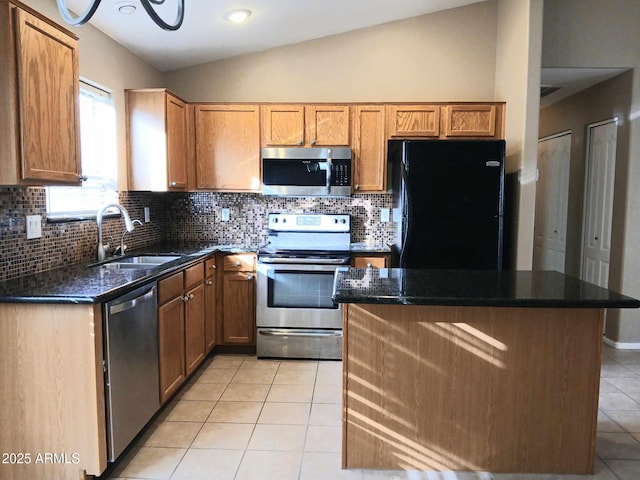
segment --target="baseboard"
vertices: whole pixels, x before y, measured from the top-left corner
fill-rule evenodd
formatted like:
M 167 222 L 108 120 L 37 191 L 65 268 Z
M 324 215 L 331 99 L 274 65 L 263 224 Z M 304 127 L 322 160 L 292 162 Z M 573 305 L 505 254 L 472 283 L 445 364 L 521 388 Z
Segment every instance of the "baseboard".
M 640 350 L 640 343 L 635 343 L 617 342 L 610 339 L 605 336 L 603 338 L 603 342 L 608 345 L 616 349 L 625 350 Z

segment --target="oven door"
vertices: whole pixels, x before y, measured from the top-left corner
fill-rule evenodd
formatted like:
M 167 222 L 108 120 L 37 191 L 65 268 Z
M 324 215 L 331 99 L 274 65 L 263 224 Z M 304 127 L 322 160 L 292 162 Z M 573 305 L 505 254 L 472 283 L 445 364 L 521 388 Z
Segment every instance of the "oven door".
M 342 307 L 332 301 L 334 274 L 337 267 L 333 265 L 279 264 L 258 263 L 257 270 L 257 301 L 256 322 L 258 327 L 308 328 L 315 329 L 342 329 Z

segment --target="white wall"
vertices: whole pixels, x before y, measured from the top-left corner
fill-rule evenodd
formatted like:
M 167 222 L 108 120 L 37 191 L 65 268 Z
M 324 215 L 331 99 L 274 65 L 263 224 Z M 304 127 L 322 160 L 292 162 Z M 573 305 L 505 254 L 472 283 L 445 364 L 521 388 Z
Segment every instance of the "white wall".
M 620 256 L 621 271 L 612 273 L 620 276 L 614 280 L 623 293 L 640 298 L 640 256 L 637 252 L 637 247 L 640 243 L 640 23 L 640 2 L 636 0 L 546 0 L 544 8 L 544 36 L 542 54 L 542 67 L 617 67 L 634 68 L 630 114 L 628 118 L 621 118 L 620 122 L 628 122 L 629 132 L 629 159 L 617 159 L 617 162 L 628 162 L 626 208 L 624 227 L 613 233 L 622 237 L 619 241 L 621 251 L 612 252 L 612 256 Z M 617 343 L 640 344 L 640 310 L 623 310 L 608 317 L 607 334 Z
M 126 147 L 124 89 L 129 88 L 160 87 L 164 86 L 164 75 L 101 32 L 89 24 L 79 27 L 66 27 L 79 37 L 79 47 L 80 53 L 79 62 L 80 76 L 107 88 L 113 92 L 117 116 L 118 166 L 119 188 L 125 191 L 127 187 Z M 22 0 L 29 6 L 62 25 L 67 26 L 59 14 L 55 0 Z M 106 2 L 99 8 L 109 8 Z
M 507 171 L 520 171 L 518 216 L 516 238 L 516 249 L 517 253 L 515 265 L 517 269 L 531 269 L 533 252 L 533 232 L 535 212 L 535 175 L 537 164 L 537 146 L 540 76 L 540 62 L 542 38 L 542 0 L 498 0 L 498 20 L 495 94 L 497 100 L 507 101 L 505 133 L 507 149 Z
M 491 101 L 494 95 L 496 32 L 496 1 L 491 0 L 467 6 L 408 19 L 234 58 L 183 69 L 167 73 L 167 87 L 189 101 L 289 102 L 446 101 Z

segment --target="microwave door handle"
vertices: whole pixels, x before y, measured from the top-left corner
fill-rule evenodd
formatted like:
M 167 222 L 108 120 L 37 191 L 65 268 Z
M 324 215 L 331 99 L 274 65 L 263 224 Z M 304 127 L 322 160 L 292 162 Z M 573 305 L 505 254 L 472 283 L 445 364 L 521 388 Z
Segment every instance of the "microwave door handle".
M 332 151 L 329 147 L 329 149 L 327 149 L 327 157 L 326 162 L 327 166 L 326 171 L 326 193 L 328 196 L 331 192 L 331 187 L 332 165 Z

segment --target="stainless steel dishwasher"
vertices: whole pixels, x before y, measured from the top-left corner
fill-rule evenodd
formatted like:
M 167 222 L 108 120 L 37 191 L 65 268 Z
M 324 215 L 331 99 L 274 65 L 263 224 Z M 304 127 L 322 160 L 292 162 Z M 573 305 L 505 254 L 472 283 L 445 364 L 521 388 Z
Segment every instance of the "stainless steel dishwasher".
M 130 292 L 104 304 L 105 388 L 107 420 L 108 461 L 113 462 L 140 431 L 159 408 L 158 332 L 157 311 L 157 285 L 153 282 Z

